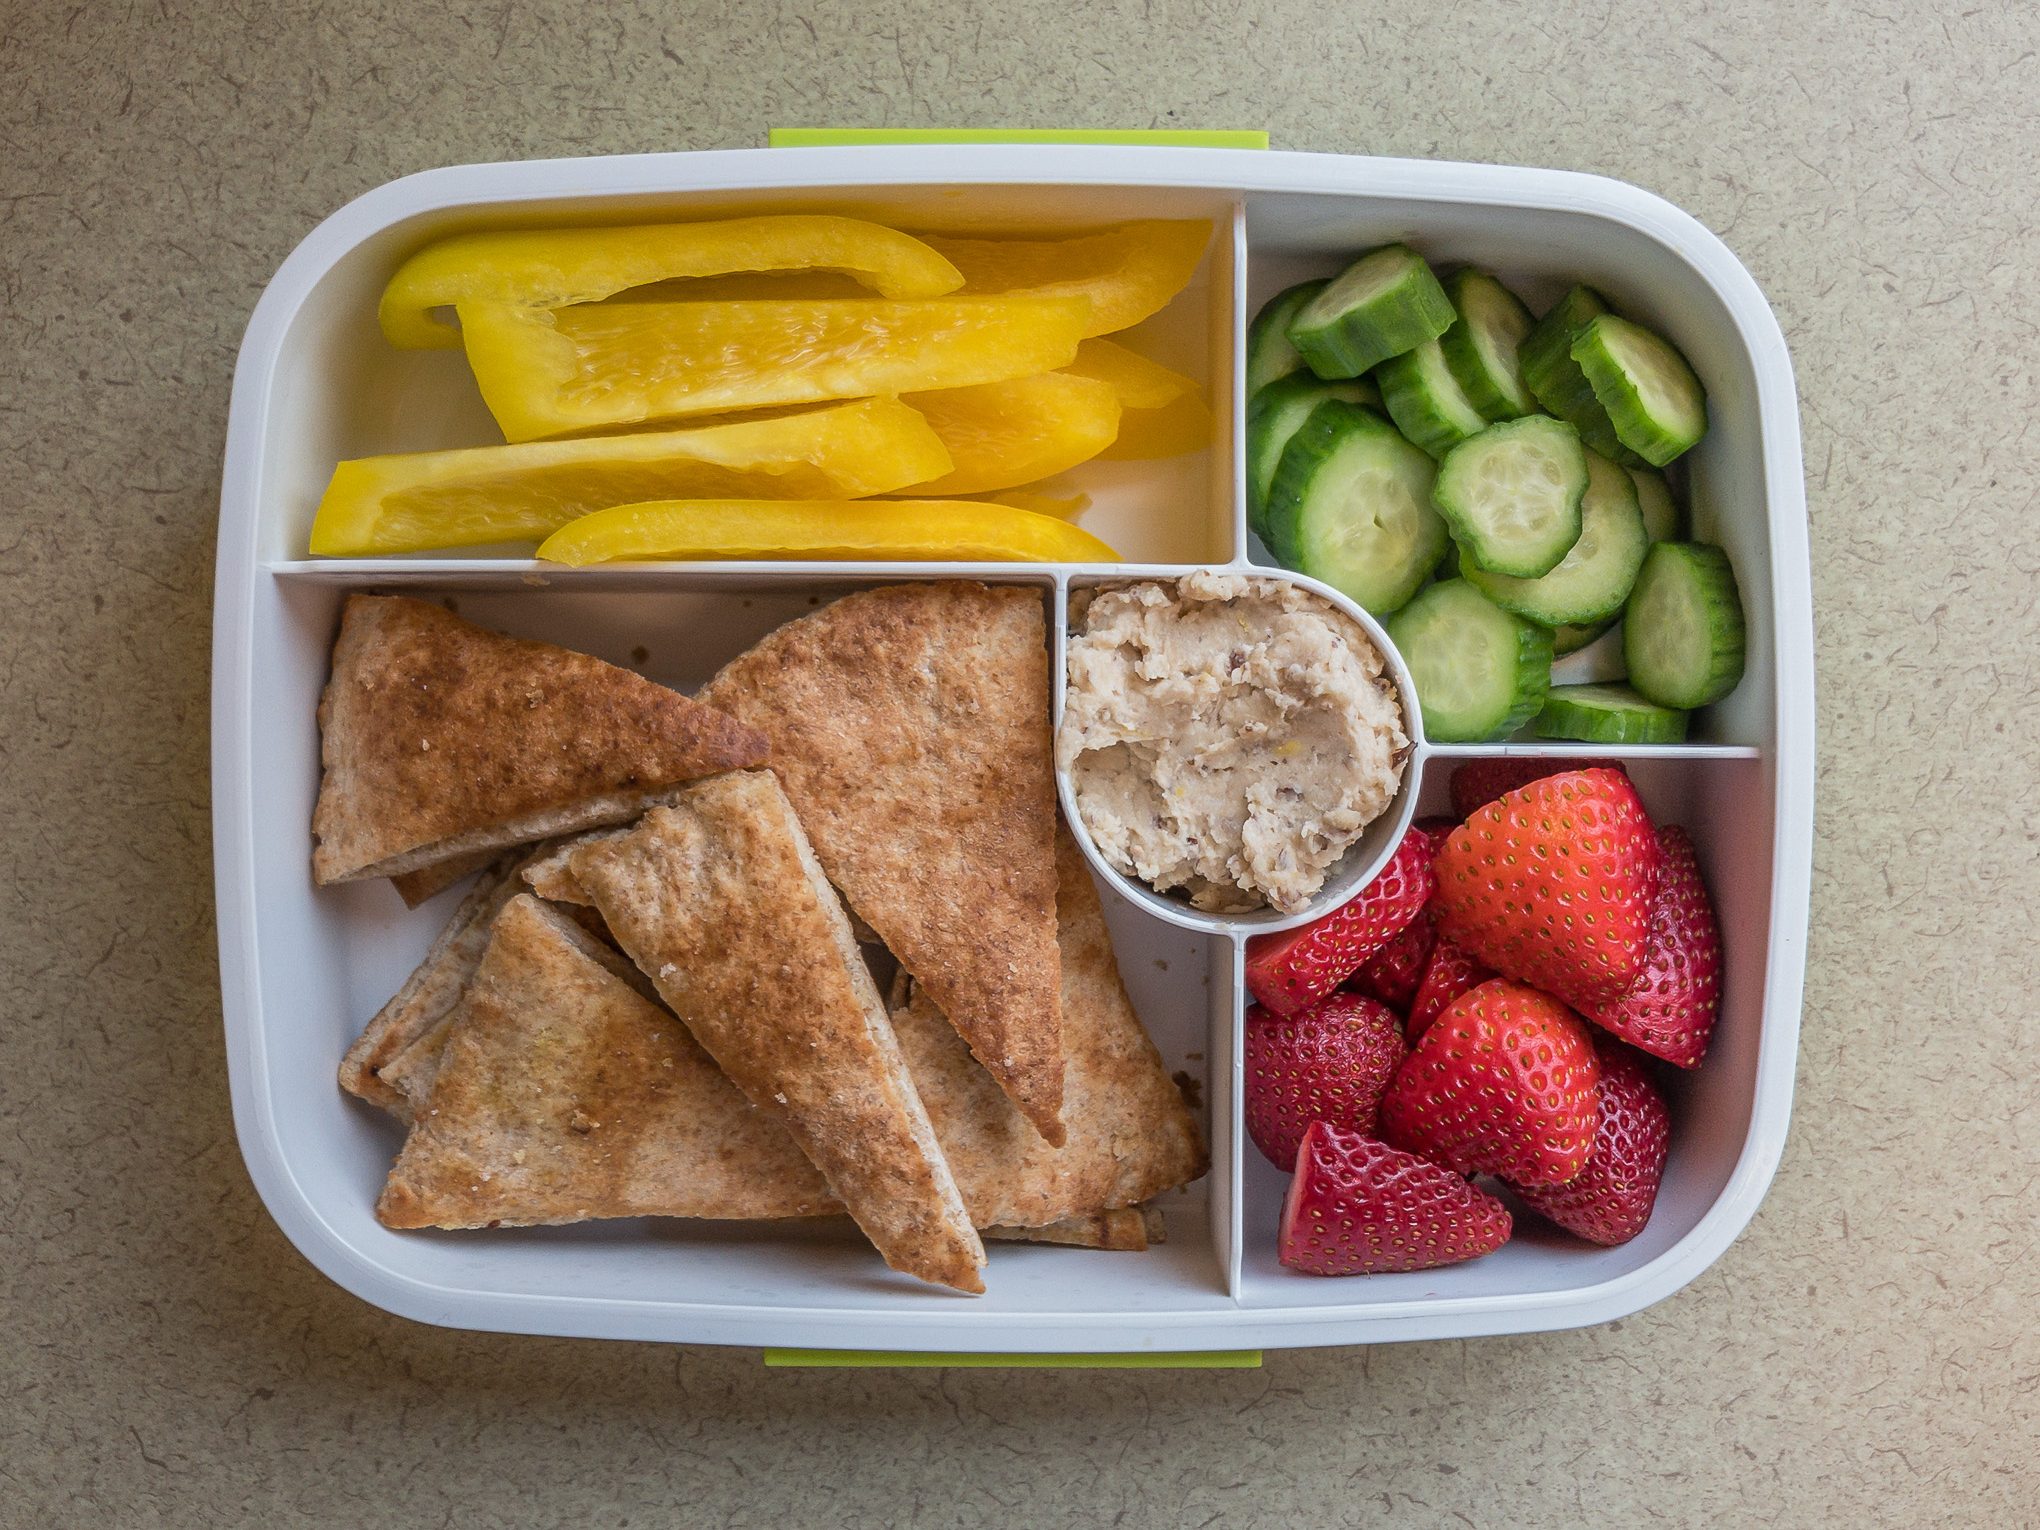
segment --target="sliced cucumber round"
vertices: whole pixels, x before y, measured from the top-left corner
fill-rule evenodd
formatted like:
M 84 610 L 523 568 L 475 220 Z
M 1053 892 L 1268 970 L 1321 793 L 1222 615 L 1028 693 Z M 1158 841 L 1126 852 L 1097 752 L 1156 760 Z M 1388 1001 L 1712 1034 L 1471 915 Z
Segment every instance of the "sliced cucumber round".
M 1652 704 L 1626 685 L 1586 684 L 1551 688 L 1532 727 L 1538 737 L 1615 744 L 1677 743 L 1686 737 L 1688 713 Z
M 1289 323 L 1288 338 L 1314 372 L 1327 379 L 1350 378 L 1445 332 L 1456 316 L 1449 298 L 1424 259 L 1406 246 L 1393 243 L 1365 254 L 1306 303 Z
M 1593 319 L 1607 312 L 1607 305 L 1595 289 L 1582 285 L 1576 286 L 1539 319 L 1518 348 L 1523 380 L 1544 410 L 1574 426 L 1586 446 L 1626 465 L 1637 460 L 1624 448 L 1586 376 L 1571 354 L 1575 338 Z
M 1738 684 L 1745 664 L 1745 622 L 1733 568 L 1724 550 L 1706 543 L 1663 542 L 1649 548 L 1624 617 L 1624 655 L 1632 684 L 1641 695 L 1663 706 L 1694 708 L 1718 700 Z
M 1446 363 L 1471 403 L 1491 423 L 1533 413 L 1538 406 L 1523 377 L 1517 349 L 1535 323 L 1526 306 L 1495 277 L 1475 268 L 1462 268 L 1446 280 L 1445 287 L 1459 317 L 1440 339 Z
M 1449 369 L 1439 342 L 1433 339 L 1379 365 L 1374 374 L 1390 417 L 1405 437 L 1434 458 L 1442 458 L 1449 450 L 1486 428 L 1488 420 L 1470 400 Z
M 1428 738 L 1444 742 L 1474 742 L 1506 737 L 1537 713 L 1547 692 L 1552 656 L 1550 632 L 1495 606 L 1468 582 L 1456 579 L 1428 586 L 1385 624 L 1410 672 Z
M 1614 617 L 1590 623 L 1561 625 L 1552 631 L 1554 658 L 1566 656 L 1585 648 L 1606 633 L 1614 625 Z
M 1281 563 L 1328 583 L 1379 617 L 1404 606 L 1436 566 L 1448 542 L 1447 529 L 1429 499 L 1436 466 L 1371 410 L 1345 401 L 1320 402 L 1282 451 L 1269 497 L 1266 540 Z
M 1246 479 L 1249 528 L 1266 543 L 1270 540 L 1266 522 L 1267 502 L 1282 451 L 1318 404 L 1329 398 L 1378 407 L 1381 396 L 1372 382 L 1364 378 L 1341 382 L 1327 382 L 1306 371 L 1274 381 L 1251 396 L 1246 413 Z
M 1276 380 L 1306 369 L 1306 363 L 1288 337 L 1287 328 L 1298 311 L 1329 283 L 1323 278 L 1290 286 L 1265 303 L 1249 327 L 1246 344 L 1246 386 L 1249 399 Z
M 1488 427 L 1445 454 L 1434 489 L 1434 498 L 1467 562 L 1482 570 L 1525 578 L 1540 576 L 1555 568 L 1581 537 L 1583 496 L 1589 485 L 1587 457 L 1574 430 L 1564 422 L 1541 416 L 1531 416 Z
M 1647 534 L 1652 542 L 1679 540 L 1682 534 L 1684 517 L 1663 474 L 1647 467 L 1631 467 L 1628 471 L 1636 491 Z
M 1571 359 L 1585 377 L 1620 442 L 1655 467 L 1664 466 L 1699 442 L 1708 427 L 1703 387 L 1680 352 L 1655 332 L 1606 312 L 1593 318 L 1577 332 L 1570 347 Z
M 1542 577 L 1525 579 L 1469 567 L 1466 577 L 1500 606 L 1545 626 L 1586 625 L 1616 614 L 1629 596 L 1649 546 L 1633 485 L 1624 470 L 1591 451 L 1587 456 L 1588 486 L 1581 502 L 1581 530 L 1577 541 L 1558 564 Z M 1493 428 L 1512 429 L 1528 420 Z

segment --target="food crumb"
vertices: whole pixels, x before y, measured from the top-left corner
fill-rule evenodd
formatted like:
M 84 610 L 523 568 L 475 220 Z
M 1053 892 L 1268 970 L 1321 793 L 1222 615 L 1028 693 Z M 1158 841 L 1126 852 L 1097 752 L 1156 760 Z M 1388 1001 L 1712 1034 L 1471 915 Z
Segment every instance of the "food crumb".
M 632 647 L 631 654 L 632 663 L 642 665 L 649 660 L 649 649 L 642 644 Z
M 1178 1070 L 1172 1074 L 1172 1079 L 1190 1109 L 1197 1110 L 1202 1109 L 1202 1082 L 1186 1071 Z

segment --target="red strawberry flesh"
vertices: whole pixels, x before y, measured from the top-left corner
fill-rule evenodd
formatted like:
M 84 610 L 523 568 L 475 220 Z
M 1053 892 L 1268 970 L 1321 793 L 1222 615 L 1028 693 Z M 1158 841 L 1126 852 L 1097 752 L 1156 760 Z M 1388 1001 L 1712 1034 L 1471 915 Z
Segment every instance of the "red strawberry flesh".
M 1435 861 L 1435 912 L 1440 932 L 1494 971 L 1539 987 L 1576 1006 L 1606 1003 L 1625 992 L 1643 969 L 1660 861 L 1658 838 L 1625 772 L 1594 768 L 1544 777 L 1481 807 L 1447 838 Z
M 1457 1175 L 1372 1138 L 1321 1122 L 1313 1124 L 1302 1143 L 1281 1216 L 1278 1255 L 1283 1266 L 1312 1275 L 1342 1275 L 1405 1272 L 1457 1263 L 1489 1253 L 1509 1239 L 1512 1219 L 1504 1206 Z
M 1250 1007 L 1245 1018 L 1245 1123 L 1251 1140 L 1278 1168 L 1291 1169 L 1307 1129 L 1314 1120 L 1373 1135 L 1377 1129 L 1380 1098 L 1407 1053 L 1396 1016 L 1378 1001 L 1357 994 L 1337 993 L 1294 1015 L 1284 1017 L 1259 1006 Z
M 1468 955 L 1446 937 L 1439 936 L 1433 944 L 1416 992 L 1411 1002 L 1405 1026 L 1405 1038 L 1412 1046 L 1443 1010 L 1461 995 L 1492 979 L 1495 974 Z
M 1597 1126 L 1591 1153 L 1581 1173 L 1560 1186 L 1527 1188 L 1511 1187 L 1530 1209 L 1590 1242 L 1614 1247 L 1640 1234 L 1651 1216 L 1668 1153 L 1670 1115 L 1640 1056 L 1604 1036 L 1596 1043 L 1602 1067 L 1597 1092 Z
M 1486 1172 L 1521 1185 L 1559 1184 L 1576 1176 L 1586 1164 L 1595 1133 L 1598 1065 L 1587 1026 L 1556 999 L 1519 983 L 1499 977 L 1459 997 L 1424 1031 L 1381 1101 L 1381 1136 L 1387 1141 L 1461 1174 Z
M 1429 899 L 1435 885 L 1432 869 L 1433 844 L 1429 835 L 1414 829 L 1407 833 L 1382 871 L 1349 901 L 1324 916 L 1294 930 L 1249 939 L 1244 980 L 1255 1001 L 1280 1014 L 1296 1013 L 1335 989 L 1416 917 Z
M 1582 1010 L 1590 1019 L 1643 1050 L 1686 1069 L 1698 1066 L 1708 1046 L 1718 1012 L 1721 975 L 1719 928 L 1700 874 L 1693 843 L 1681 827 L 1669 824 L 1658 831 L 1663 863 L 1652 909 L 1643 970 L 1628 990 L 1612 1002 L 1587 1004 Z
M 1435 925 L 1427 913 L 1421 913 L 1354 973 L 1349 982 L 1351 988 L 1378 1000 L 1400 1013 L 1408 1010 L 1424 972 L 1435 938 Z

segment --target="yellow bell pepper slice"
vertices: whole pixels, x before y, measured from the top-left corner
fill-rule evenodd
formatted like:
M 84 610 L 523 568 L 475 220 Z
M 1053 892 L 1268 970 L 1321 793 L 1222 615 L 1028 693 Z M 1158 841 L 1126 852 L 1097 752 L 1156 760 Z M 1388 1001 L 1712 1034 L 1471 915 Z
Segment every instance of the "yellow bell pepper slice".
M 1091 507 L 1091 495 L 1080 492 L 1068 495 L 1055 495 L 1022 489 L 1012 489 L 996 493 L 968 497 L 985 503 L 998 504 L 1064 520 L 1074 520 Z
M 1063 373 L 1099 380 L 1111 386 L 1125 410 L 1157 410 L 1198 389 L 1195 380 L 1110 340 L 1092 338 L 1081 341 L 1076 358 Z
M 1121 419 L 1121 428 L 1115 442 L 1099 453 L 1099 460 L 1116 461 L 1147 460 L 1175 456 L 1210 448 L 1215 430 L 1212 412 L 1200 396 L 1193 391 L 1156 410 L 1124 410 Z
M 820 271 L 844 273 L 885 298 L 937 298 L 960 288 L 963 277 L 947 260 L 910 235 L 867 221 L 833 216 L 785 215 L 704 222 L 623 227 L 513 231 L 459 235 L 435 242 L 406 260 L 385 287 L 380 306 L 381 327 L 391 343 L 404 348 L 451 348 L 460 345 L 460 334 L 436 312 L 470 299 L 553 307 L 598 300 L 632 288 L 676 278 L 717 276 L 737 272 Z
M 1089 306 L 1078 296 L 890 300 L 592 304 L 549 310 L 504 303 L 462 302 L 458 307 L 468 359 L 484 398 L 508 440 L 517 441 L 729 410 L 967 386 L 1057 369 L 1073 360 Z
M 619 560 L 772 560 L 1118 562 L 1118 554 L 1099 539 L 1064 520 L 1004 505 L 965 500 L 705 500 L 655 502 L 615 507 L 590 514 L 552 534 L 538 549 L 538 558 L 576 566 Z
M 660 432 L 374 457 L 340 462 L 319 504 L 309 543 L 313 555 L 363 557 L 511 541 L 537 541 L 593 510 L 655 498 L 722 496 L 810 498 L 860 497 L 894 490 L 944 471 L 951 461 L 940 439 L 917 411 L 894 400 L 870 399 L 778 416 Z
M 1212 225 L 1205 220 L 1145 220 L 1093 234 L 1058 240 L 979 239 L 925 234 L 922 239 L 964 274 L 963 294 L 1082 295 L 1093 307 L 1084 334 L 1089 337 L 1124 329 L 1156 313 L 1189 283 L 1210 240 Z
M 1120 427 L 1121 407 L 1113 388 L 1102 382 L 1060 371 L 965 388 L 907 394 L 901 401 L 919 410 L 947 449 L 953 464 L 949 471 L 913 487 L 914 493 L 935 496 L 971 494 L 1035 482 L 1094 457 L 1112 443 Z

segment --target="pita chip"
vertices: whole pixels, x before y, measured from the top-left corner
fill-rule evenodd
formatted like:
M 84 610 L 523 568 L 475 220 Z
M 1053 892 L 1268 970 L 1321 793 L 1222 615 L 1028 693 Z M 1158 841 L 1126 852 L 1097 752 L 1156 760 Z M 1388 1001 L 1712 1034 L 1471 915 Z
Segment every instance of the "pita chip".
M 754 1105 L 778 1117 L 891 1267 L 964 1291 L 981 1292 L 984 1254 L 907 1069 L 838 897 L 825 877 L 785 794 L 769 771 L 724 775 L 689 788 L 674 807 L 655 809 L 630 833 L 582 845 L 570 865 L 617 940 L 732 1081 Z
M 322 884 L 378 876 L 399 876 L 446 860 L 636 818 L 653 792 L 719 772 L 760 764 L 767 750 L 762 734 L 633 672 L 552 645 L 490 633 L 427 601 L 355 595 L 346 604 L 319 715 L 324 772 L 313 820 L 315 879 Z
M 1036 1242 L 1113 1251 L 1142 1251 L 1165 1240 L 1161 1209 L 1145 1206 L 1117 1208 L 1067 1217 L 1036 1227 L 993 1226 L 982 1229 L 982 1236 L 988 1241 Z
M 804 1216 L 835 1209 L 825 1183 L 772 1115 L 751 1107 L 675 1019 L 623 974 L 629 965 L 539 900 L 524 893 L 513 898 L 494 920 L 488 946 L 450 1024 L 431 1091 L 377 1201 L 378 1219 L 395 1228 L 559 1224 L 595 1218 L 647 1215 L 750 1219 Z
M 466 877 L 483 869 L 496 859 L 498 852 L 491 849 L 455 856 L 393 876 L 390 880 L 408 908 L 415 908 Z
M 978 1064 L 918 980 L 893 1020 L 899 1043 L 974 1222 L 980 1226 L 1037 1227 L 1136 1203 L 1200 1177 L 1209 1167 L 1198 1124 L 1125 994 L 1096 888 L 1069 830 L 1057 825 L 1056 851 L 1067 1140 L 1060 1149 L 1042 1140 Z
M 977 1058 L 1049 1144 L 1062 1143 L 1064 1090 L 1055 935 L 1054 796 L 1045 620 L 1039 590 L 937 581 L 859 591 L 778 630 L 723 668 L 700 698 L 769 738 L 772 763 L 828 877 L 968 1043 Z

